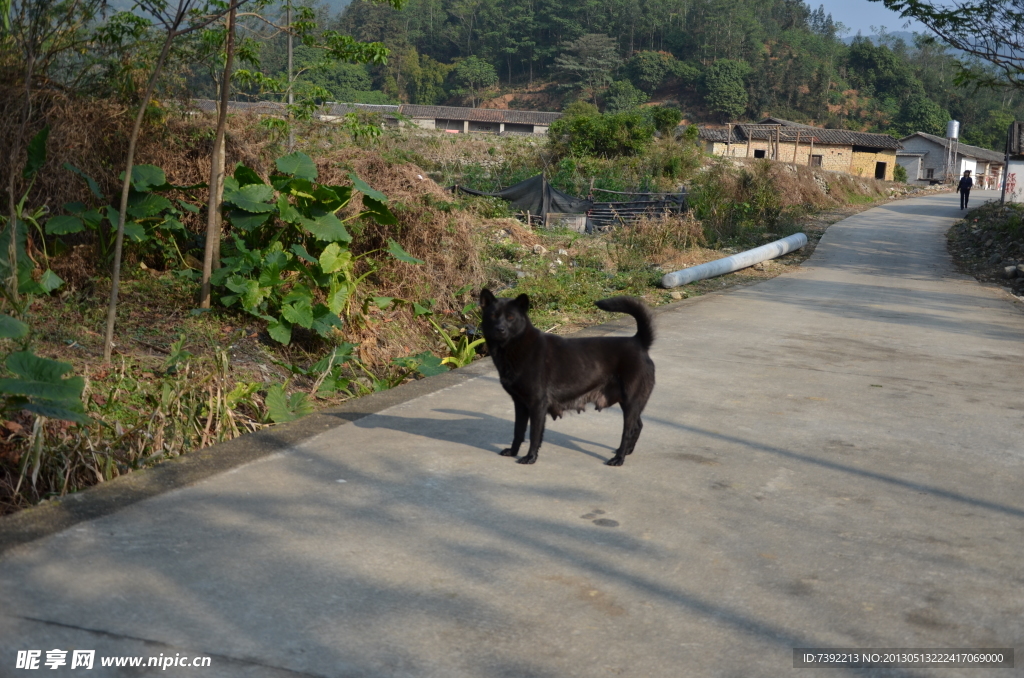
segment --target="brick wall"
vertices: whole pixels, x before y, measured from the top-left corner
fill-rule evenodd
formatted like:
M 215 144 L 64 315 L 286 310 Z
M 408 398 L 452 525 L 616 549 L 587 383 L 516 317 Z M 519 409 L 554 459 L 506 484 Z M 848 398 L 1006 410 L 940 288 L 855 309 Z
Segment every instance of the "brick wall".
M 896 155 L 895 150 L 887 150 L 876 153 L 872 152 L 853 152 L 853 158 L 849 173 L 859 177 L 870 178 L 875 178 L 876 164 L 880 162 L 886 163 L 884 179 L 892 181 L 893 177 L 894 167 L 896 163 Z
M 877 153 L 854 153 L 851 146 L 823 145 L 815 144 L 812 149 L 809 141 L 801 139 L 799 146 L 791 142 L 784 142 L 779 145 L 779 160 L 783 162 L 795 162 L 800 165 L 810 165 L 810 155 L 821 156 L 821 166 L 823 170 L 841 172 L 869 178 L 874 178 L 876 162 L 886 162 L 886 180 L 892 180 L 896 157 L 895 150 L 888 150 Z M 754 158 L 757 150 L 765 150 L 765 157 L 770 159 L 773 151 L 773 143 L 766 140 L 753 140 L 750 144 L 750 152 L 747 156 L 747 143 L 732 143 L 729 155 L 733 157 L 747 157 Z M 721 156 L 726 155 L 727 144 L 723 142 L 705 142 L 705 152 Z

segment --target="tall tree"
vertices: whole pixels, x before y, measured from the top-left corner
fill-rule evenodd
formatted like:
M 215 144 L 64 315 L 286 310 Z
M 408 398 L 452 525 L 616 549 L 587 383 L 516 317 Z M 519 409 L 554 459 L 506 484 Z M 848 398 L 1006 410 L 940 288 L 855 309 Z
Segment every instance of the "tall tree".
M 705 73 L 706 103 L 712 112 L 718 114 L 723 121 L 736 119 L 741 116 L 746 109 L 748 97 L 744 79 L 750 68 L 744 62 L 723 59 L 712 64 Z
M 487 62 L 474 56 L 456 62 L 452 76 L 459 87 L 458 92 L 470 96 L 471 107 L 476 107 L 480 93 L 487 88 L 495 84 L 498 80 L 498 76 L 493 66 Z
M 572 86 L 580 88 L 588 94 L 588 98 L 596 105 L 599 93 L 612 79 L 614 72 L 621 63 L 615 39 L 603 34 L 587 34 L 577 39 L 563 44 L 563 53 L 555 59 L 555 72 Z
M 108 306 L 104 350 L 104 358 L 108 363 L 111 358 L 119 288 L 121 260 L 129 194 L 133 179 L 134 157 L 142 123 L 173 42 L 179 37 L 206 27 L 249 0 L 233 0 L 230 6 L 225 9 L 219 2 L 215 7 L 211 4 L 201 5 L 198 0 L 178 0 L 177 6 L 169 6 L 165 0 L 137 0 L 136 8 L 152 18 L 165 32 L 162 48 L 153 69 L 142 97 L 130 136 L 122 185 L 111 277 L 111 291 Z

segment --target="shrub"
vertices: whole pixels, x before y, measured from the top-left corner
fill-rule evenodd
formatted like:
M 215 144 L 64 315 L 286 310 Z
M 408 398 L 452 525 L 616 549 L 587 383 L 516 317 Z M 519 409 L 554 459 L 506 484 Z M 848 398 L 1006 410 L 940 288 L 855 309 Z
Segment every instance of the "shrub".
M 605 158 L 643 153 L 653 138 L 655 129 L 652 123 L 637 110 L 613 114 L 564 117 L 554 122 L 549 131 L 552 151 L 556 157 L 572 156 L 596 156 Z

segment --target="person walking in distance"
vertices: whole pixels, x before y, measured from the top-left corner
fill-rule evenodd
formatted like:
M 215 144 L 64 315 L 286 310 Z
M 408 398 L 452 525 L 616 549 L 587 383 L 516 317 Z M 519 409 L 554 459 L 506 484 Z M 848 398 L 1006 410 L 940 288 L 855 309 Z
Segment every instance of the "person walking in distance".
M 973 183 L 970 170 L 965 170 L 962 178 L 960 179 L 957 190 L 960 195 L 961 210 L 965 210 L 967 207 L 970 193 Z

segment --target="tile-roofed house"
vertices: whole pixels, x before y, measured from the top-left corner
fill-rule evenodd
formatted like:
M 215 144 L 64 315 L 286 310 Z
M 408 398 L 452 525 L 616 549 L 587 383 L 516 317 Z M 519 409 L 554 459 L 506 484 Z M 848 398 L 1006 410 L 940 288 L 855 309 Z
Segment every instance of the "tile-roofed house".
M 228 101 L 228 113 L 250 112 L 261 115 L 284 115 L 286 111 L 284 103 L 266 101 Z M 195 99 L 184 106 L 190 110 L 216 114 L 219 102 L 207 99 Z
M 394 126 L 399 125 L 399 105 L 384 105 L 349 103 L 327 102 L 318 111 L 317 118 L 324 122 L 333 122 L 339 120 L 350 113 L 363 112 L 380 115 L 385 125 Z
M 538 134 L 546 133 L 550 124 L 561 117 L 561 113 L 551 112 L 418 105 L 414 104 L 380 105 L 330 102 L 321 107 L 317 115 L 320 120 L 330 122 L 343 118 L 346 114 L 360 111 L 382 114 L 385 124 L 402 125 L 406 121 L 417 127 L 463 133 L 476 132 L 493 133 Z M 249 111 L 269 115 L 283 115 L 286 109 L 281 102 L 239 102 L 231 101 L 229 105 L 229 112 Z M 211 100 L 195 100 L 189 105 L 193 111 L 215 112 L 218 104 Z
M 915 183 L 939 183 L 952 180 L 962 175 L 965 170 L 971 170 L 976 185 L 985 188 L 994 188 L 1001 185 L 1005 154 L 952 140 L 954 154 L 949 154 L 951 140 L 924 132 L 917 132 L 900 140 L 905 150 L 898 153 L 898 162 L 907 170 L 908 182 Z
M 774 159 L 780 161 L 820 167 L 827 170 L 844 172 L 852 175 L 892 180 L 897 150 L 901 148 L 900 142 L 888 135 L 821 128 L 776 118 L 767 118 L 756 124 L 735 123 L 723 128 L 701 128 L 699 135 L 707 152 L 717 155 Z
M 520 133 L 535 134 L 546 133 L 550 124 L 561 117 L 561 113 L 517 110 L 471 108 L 403 104 L 400 108 L 401 115 L 411 119 L 415 125 L 428 129 L 439 129 L 451 132 L 464 132 Z

